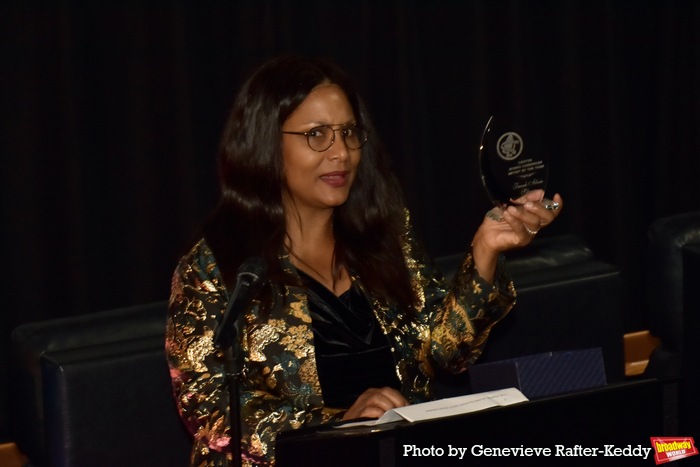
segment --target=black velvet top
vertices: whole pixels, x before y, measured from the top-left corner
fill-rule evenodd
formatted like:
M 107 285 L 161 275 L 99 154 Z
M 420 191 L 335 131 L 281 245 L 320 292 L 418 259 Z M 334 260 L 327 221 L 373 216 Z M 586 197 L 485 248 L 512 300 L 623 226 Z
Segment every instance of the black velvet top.
M 400 390 L 400 384 L 396 371 L 396 365 L 386 337 L 383 333 L 373 312 L 370 303 L 363 293 L 353 284 L 350 289 L 338 297 L 309 275 L 299 271 L 302 281 L 308 289 L 309 309 L 311 317 L 318 374 L 325 404 L 330 407 L 349 408 L 366 389 L 388 386 Z

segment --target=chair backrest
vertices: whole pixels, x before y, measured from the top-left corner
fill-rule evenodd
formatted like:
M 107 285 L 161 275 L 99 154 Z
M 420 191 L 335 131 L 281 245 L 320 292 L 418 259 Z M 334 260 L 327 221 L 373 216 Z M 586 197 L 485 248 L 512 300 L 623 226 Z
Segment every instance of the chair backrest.
M 111 466 L 184 466 L 188 464 L 191 441 L 178 416 L 172 396 L 170 379 L 164 352 L 164 334 L 167 305 L 164 301 L 145 305 L 22 325 L 15 329 L 12 335 L 13 354 L 11 388 L 12 399 L 11 414 L 15 440 L 33 464 L 64 467 Z
M 489 362 L 547 352 L 600 347 L 603 353 L 607 382 L 624 381 L 624 351 L 623 347 L 624 315 L 620 298 L 621 282 L 620 273 L 614 266 L 595 259 L 590 249 L 580 237 L 572 235 L 537 238 L 528 248 L 516 251 L 508 255 L 508 263 L 518 295 L 516 305 L 512 312 L 493 328 L 478 363 Z M 445 384 L 436 386 L 444 391 L 445 396 L 459 394 L 460 385 L 468 384 L 468 371 L 464 376 L 441 375 Z M 455 270 L 462 254 L 436 259 L 438 267 L 448 276 Z
M 683 347 L 683 289 L 684 285 L 683 250 L 685 246 L 700 243 L 700 211 L 694 211 L 658 219 L 652 223 L 648 231 L 646 294 L 646 313 L 651 333 L 660 338 L 664 348 L 672 352 L 681 352 Z

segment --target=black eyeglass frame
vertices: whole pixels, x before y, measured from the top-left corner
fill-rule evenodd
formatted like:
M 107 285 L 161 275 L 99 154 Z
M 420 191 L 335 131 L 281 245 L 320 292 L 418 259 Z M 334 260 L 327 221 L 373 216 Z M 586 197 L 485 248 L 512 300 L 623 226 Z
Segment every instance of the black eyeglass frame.
M 282 131 L 283 134 L 301 135 L 306 137 L 308 146 L 315 152 L 324 152 L 331 148 L 335 141 L 335 136 L 336 132 L 340 131 L 344 142 L 347 147 L 354 150 L 361 149 L 367 141 L 369 137 L 369 131 L 365 129 L 356 123 L 352 123 L 336 129 L 329 125 L 319 125 L 312 128 L 305 132 Z M 332 132 L 330 143 L 325 149 L 320 150 L 316 149 L 311 145 L 310 136 L 311 133 L 320 128 L 329 128 Z M 345 133 L 341 133 L 349 129 L 357 129 L 364 132 L 365 136 L 363 140 L 358 140 L 360 142 L 358 147 L 353 147 L 348 144 Z

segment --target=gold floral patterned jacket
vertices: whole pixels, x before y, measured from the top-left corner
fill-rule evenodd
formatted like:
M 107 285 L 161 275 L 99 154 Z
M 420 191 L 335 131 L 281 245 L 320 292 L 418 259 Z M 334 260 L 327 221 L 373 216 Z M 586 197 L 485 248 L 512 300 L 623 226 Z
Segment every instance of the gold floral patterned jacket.
M 276 306 L 265 320 L 261 317 L 259 304 L 255 300 L 247 312 L 239 318 L 244 364 L 240 385 L 242 466 L 274 465 L 274 441 L 280 431 L 325 423 L 342 418 L 344 408 L 325 407 L 316 367 L 311 318 L 304 288 L 287 285 L 280 295 L 282 306 Z M 515 300 L 515 291 L 501 260 L 494 285 L 487 284 L 475 271 L 471 255 L 467 255 L 451 284 L 447 286 L 440 276 L 416 251 L 408 234 L 404 244 L 405 258 L 411 274 L 414 287 L 423 305 L 417 316 L 410 315 L 395 307 L 382 305 L 372 298 L 374 312 L 391 346 L 403 394 L 412 404 L 431 399 L 431 379 L 435 365 L 454 373 L 464 371 L 479 355 L 492 326 L 510 310 Z M 181 260 L 173 276 L 166 336 L 166 351 L 177 404 L 182 418 L 194 436 L 191 466 L 232 466 L 229 429 L 229 396 L 225 372 L 225 355 L 213 345 L 213 334 L 228 302 L 228 295 L 212 252 L 204 240 L 200 240 Z M 288 256 L 284 253 L 278 258 L 287 270 L 294 271 Z M 361 286 L 360 278 L 352 277 L 353 281 Z

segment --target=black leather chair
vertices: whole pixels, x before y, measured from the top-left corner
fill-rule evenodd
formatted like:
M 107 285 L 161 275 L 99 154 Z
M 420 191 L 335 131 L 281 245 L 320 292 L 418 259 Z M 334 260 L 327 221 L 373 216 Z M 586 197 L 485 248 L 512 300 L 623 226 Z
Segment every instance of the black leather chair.
M 178 416 L 172 395 L 169 375 L 164 353 L 164 332 L 167 306 L 165 301 L 146 305 L 22 325 L 15 329 L 12 336 L 14 357 L 11 383 L 13 436 L 19 447 L 29 458 L 32 466 L 70 467 L 119 466 L 140 467 L 175 467 L 188 465 L 191 442 Z
M 700 283 L 700 211 L 677 214 L 655 220 L 648 231 L 646 294 L 646 313 L 651 333 L 660 339 L 660 345 L 655 349 L 650 357 L 645 376 L 659 378 L 668 381 L 668 403 L 677 410 L 678 434 L 686 433 L 692 427 L 696 433 L 700 426 L 700 405 L 697 401 L 697 396 L 700 392 L 700 354 L 697 335 L 700 323 L 700 308 L 696 295 L 697 288 Z
M 508 255 L 508 266 L 513 278 L 518 295 L 516 306 L 510 314 L 494 327 L 482 355 L 477 363 L 482 363 L 547 352 L 601 347 L 608 383 L 624 381 L 624 349 L 623 342 L 624 326 L 620 298 L 621 282 L 620 273 L 614 266 L 596 259 L 592 252 L 581 238 L 574 235 L 537 238 L 528 248 L 514 251 Z M 461 376 L 440 375 L 437 389 L 441 396 L 457 395 L 468 391 L 469 379 L 467 372 Z M 448 277 L 453 274 L 462 258 L 460 254 L 436 258 L 437 265 Z

